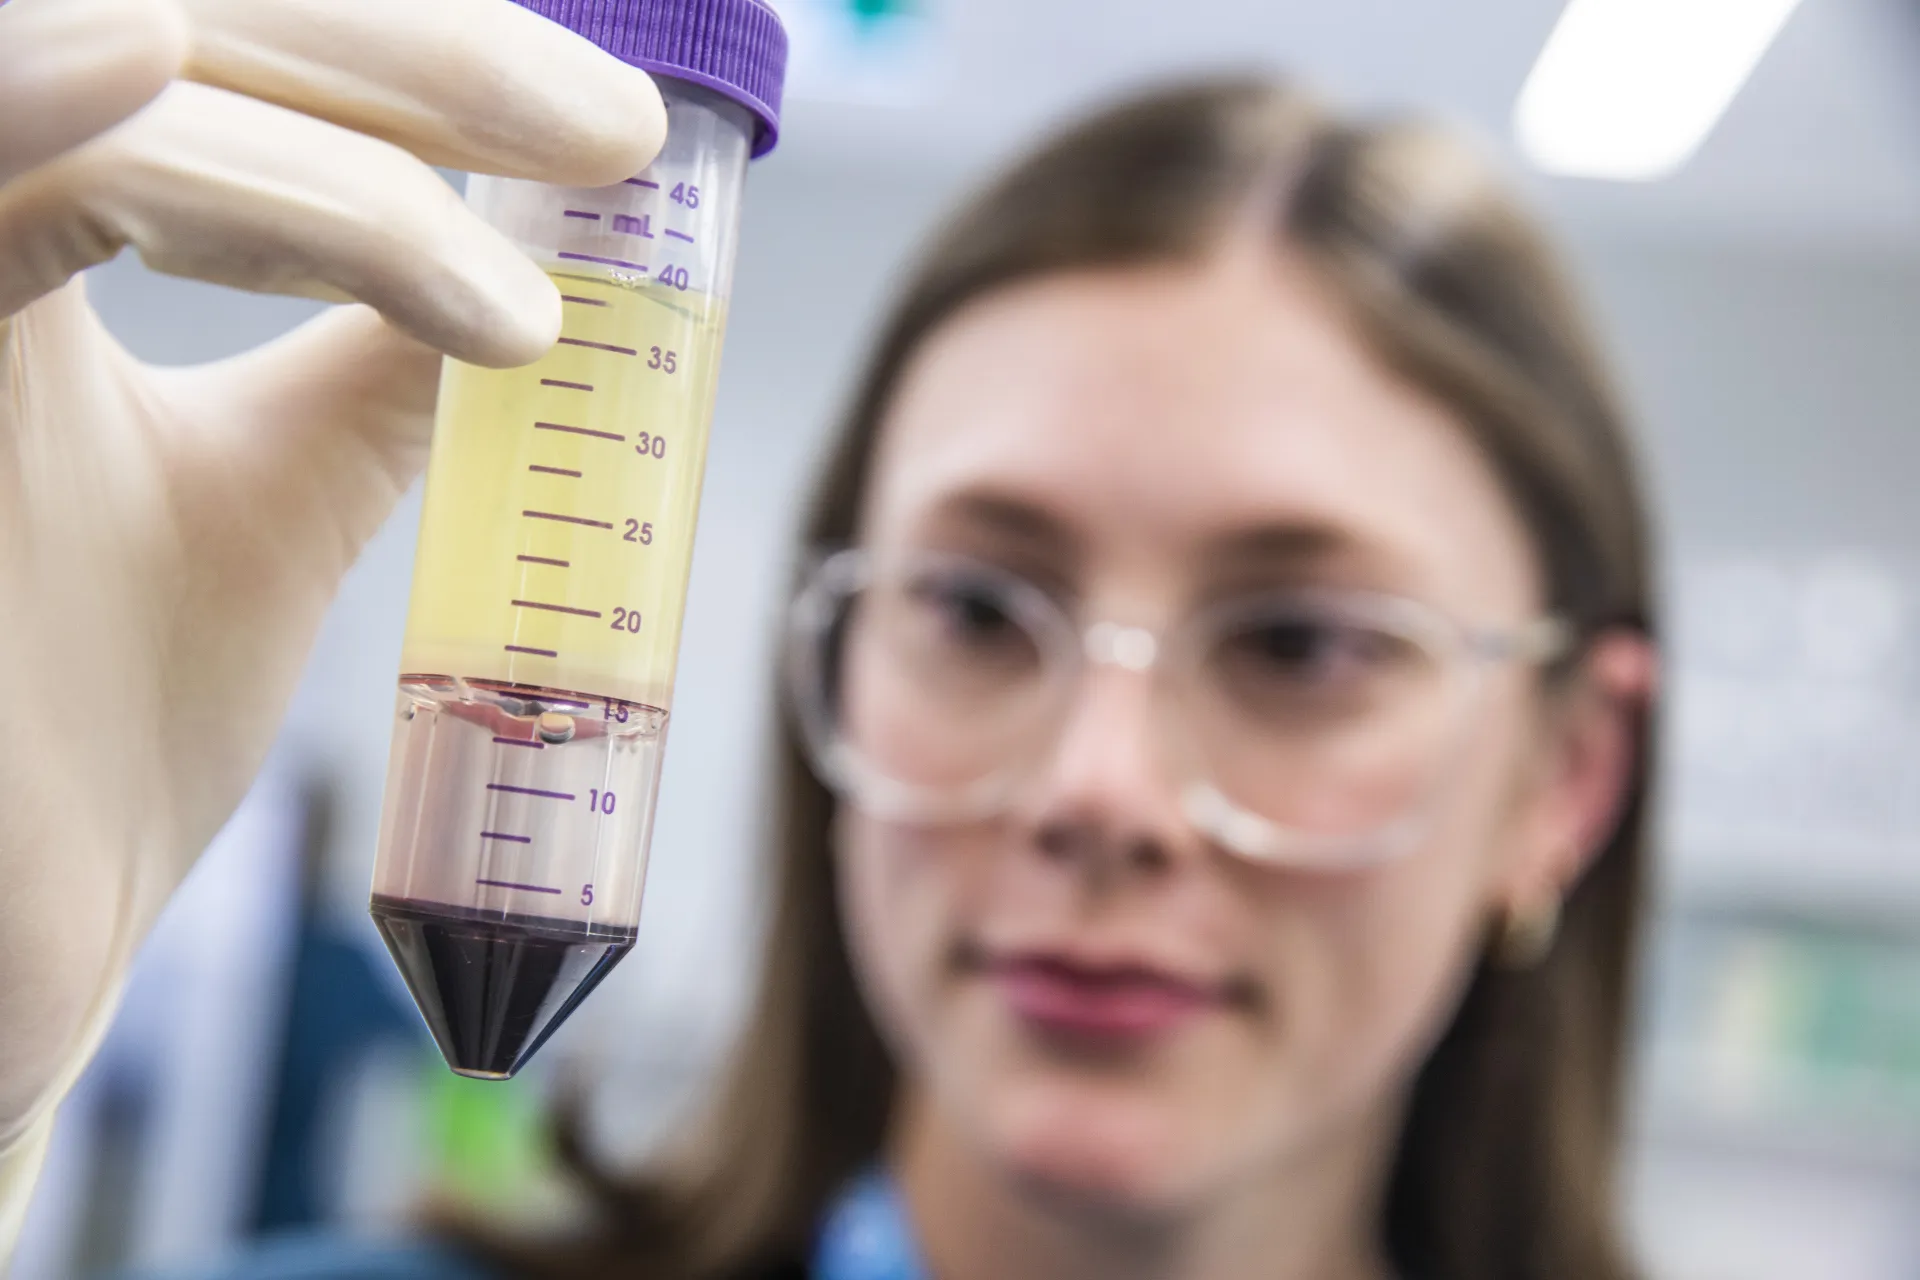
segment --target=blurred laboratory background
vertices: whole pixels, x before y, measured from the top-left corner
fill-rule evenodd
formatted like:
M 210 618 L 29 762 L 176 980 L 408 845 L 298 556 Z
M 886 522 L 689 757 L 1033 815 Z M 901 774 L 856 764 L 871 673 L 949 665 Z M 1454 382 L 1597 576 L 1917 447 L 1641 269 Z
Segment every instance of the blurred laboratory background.
M 501 1087 L 455 1079 L 441 1065 L 364 915 L 419 502 L 410 498 L 345 583 L 270 766 L 144 952 L 113 1037 L 65 1111 L 14 1276 L 50 1280 L 214 1256 L 261 1231 L 314 1224 L 371 1233 L 399 1230 L 425 1196 L 458 1197 L 531 1220 L 565 1211 L 543 1144 L 542 1116 L 557 1086 L 584 1087 L 612 1155 L 641 1155 L 697 1096 L 743 1007 L 760 907 L 761 767 L 770 719 L 776 610 L 800 495 L 894 275 L 954 196 L 1044 128 L 1117 91 L 1199 69 L 1284 69 L 1359 110 L 1432 110 L 1481 138 L 1557 227 L 1605 321 L 1643 425 L 1643 451 L 1664 525 L 1672 710 L 1664 729 L 1661 863 L 1625 1195 L 1650 1274 L 1660 1280 L 1913 1280 L 1920 1275 L 1920 6 L 1904 0 L 1529 0 L 776 0 L 795 35 L 790 110 L 780 151 L 754 170 L 687 618 L 676 714 L 638 948 L 523 1078 Z M 161 363 L 195 362 L 250 347 L 317 309 L 164 279 L 125 259 L 92 273 L 96 305 L 135 353 Z

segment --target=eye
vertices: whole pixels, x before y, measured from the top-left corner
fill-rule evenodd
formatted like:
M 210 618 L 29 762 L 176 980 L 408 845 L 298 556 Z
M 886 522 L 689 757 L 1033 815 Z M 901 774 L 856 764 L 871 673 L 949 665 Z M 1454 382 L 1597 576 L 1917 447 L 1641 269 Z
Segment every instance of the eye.
M 1328 713 L 1342 708 L 1359 709 L 1389 695 L 1424 664 L 1420 647 L 1406 637 L 1317 602 L 1282 601 L 1245 613 L 1217 639 L 1212 649 L 1215 676 L 1228 696 L 1249 711 L 1260 709 L 1293 714 L 1310 709 Z
M 927 584 L 920 593 L 923 603 L 941 614 L 947 627 L 957 636 L 985 638 L 1003 634 L 1015 628 L 1016 624 L 1002 600 L 990 588 L 977 584 L 957 582 L 944 584 Z
M 1231 646 L 1240 651 L 1244 660 L 1257 664 L 1272 675 L 1319 684 L 1390 663 L 1400 642 L 1380 632 L 1328 619 L 1302 615 L 1261 620 L 1247 627 L 1232 640 Z
M 918 572 L 900 585 L 900 640 L 922 663 L 931 662 L 954 672 L 996 672 L 1003 676 L 1031 670 L 1039 660 L 1039 649 L 1012 598 L 1016 588 L 987 572 L 942 568 Z
M 906 594 L 914 608 L 951 640 L 964 643 L 984 643 L 1019 630 L 1001 593 L 990 584 L 957 577 L 928 575 L 909 582 Z

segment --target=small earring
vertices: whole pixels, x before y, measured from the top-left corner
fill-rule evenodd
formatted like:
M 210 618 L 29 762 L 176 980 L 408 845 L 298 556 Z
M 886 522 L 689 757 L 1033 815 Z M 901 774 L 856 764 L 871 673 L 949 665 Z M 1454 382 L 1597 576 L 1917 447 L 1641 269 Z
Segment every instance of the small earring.
M 1509 906 L 1503 915 L 1495 945 L 1495 957 L 1501 967 L 1510 970 L 1524 970 L 1537 967 L 1551 953 L 1559 931 L 1562 906 L 1559 896 L 1551 896 L 1527 906 Z

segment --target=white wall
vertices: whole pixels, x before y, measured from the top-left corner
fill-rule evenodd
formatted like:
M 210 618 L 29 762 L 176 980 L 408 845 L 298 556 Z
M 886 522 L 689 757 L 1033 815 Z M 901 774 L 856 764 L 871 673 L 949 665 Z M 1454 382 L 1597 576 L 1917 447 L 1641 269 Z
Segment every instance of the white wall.
M 1733 252 L 1707 245 L 1588 245 L 1582 254 L 1644 418 L 1645 450 L 1665 529 L 1673 686 L 1667 810 L 1673 878 L 1712 889 L 1763 881 L 1775 892 L 1894 907 L 1912 919 L 1920 910 L 1920 702 L 1915 684 L 1920 591 L 1920 258 Z
M 1614 337 L 1647 426 L 1647 450 L 1674 549 L 1688 554 L 1733 549 L 1803 550 L 1812 543 L 1868 546 L 1909 554 L 1920 542 L 1912 495 L 1920 467 L 1920 242 L 1908 256 L 1768 252 L 1763 245 L 1728 250 L 1709 243 L 1601 242 L 1580 245 L 1581 262 Z

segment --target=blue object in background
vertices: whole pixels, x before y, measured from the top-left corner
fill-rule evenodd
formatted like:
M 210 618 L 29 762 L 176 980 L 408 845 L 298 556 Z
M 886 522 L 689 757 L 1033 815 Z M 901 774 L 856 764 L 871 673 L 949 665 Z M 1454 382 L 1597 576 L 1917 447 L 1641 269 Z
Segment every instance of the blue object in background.
M 369 1051 L 393 1040 L 425 1044 L 418 1016 L 394 997 L 392 988 L 375 970 L 376 959 L 308 896 L 303 904 L 271 1114 L 253 1220 L 253 1230 L 263 1233 L 323 1225 L 333 1216 L 322 1178 L 330 1100 L 339 1081 L 349 1079 Z

